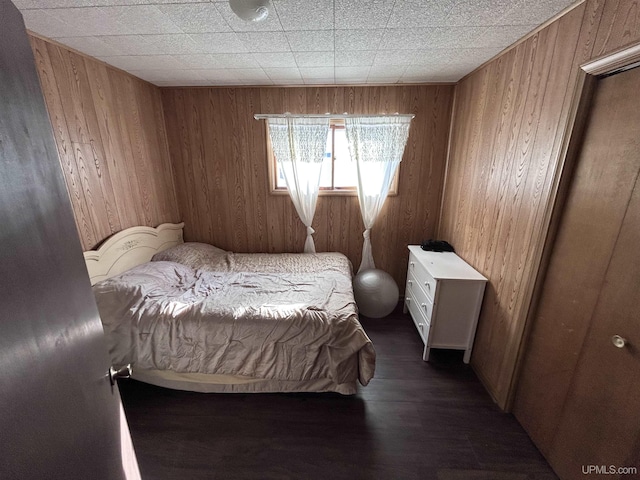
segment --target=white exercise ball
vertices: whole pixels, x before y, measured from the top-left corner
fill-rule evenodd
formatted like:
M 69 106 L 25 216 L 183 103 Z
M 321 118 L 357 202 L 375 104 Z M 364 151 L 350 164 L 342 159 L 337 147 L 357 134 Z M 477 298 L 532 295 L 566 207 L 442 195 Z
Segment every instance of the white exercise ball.
M 355 301 L 361 314 L 368 317 L 375 318 L 381 318 L 386 316 L 392 312 L 396 306 L 399 300 L 399 290 L 397 285 L 392 276 L 381 270 L 377 269 L 363 270 L 355 276 L 353 283 Z

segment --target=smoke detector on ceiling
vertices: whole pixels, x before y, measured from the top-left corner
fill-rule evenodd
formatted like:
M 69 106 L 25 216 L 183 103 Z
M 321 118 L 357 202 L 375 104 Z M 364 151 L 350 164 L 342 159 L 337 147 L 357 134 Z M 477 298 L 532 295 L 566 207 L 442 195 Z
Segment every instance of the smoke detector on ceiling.
M 260 22 L 266 20 L 269 14 L 269 0 L 229 0 L 229 4 L 234 13 L 240 18 L 245 21 Z

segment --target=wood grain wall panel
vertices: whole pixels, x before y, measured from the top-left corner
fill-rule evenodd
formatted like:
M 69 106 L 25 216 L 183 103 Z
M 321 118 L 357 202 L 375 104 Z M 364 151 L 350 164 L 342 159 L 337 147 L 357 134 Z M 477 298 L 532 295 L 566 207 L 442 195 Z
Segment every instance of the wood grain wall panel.
M 636 0 L 602 0 L 599 2 L 589 2 L 592 3 L 603 3 L 603 11 L 598 30 L 597 36 L 594 42 L 593 57 L 596 58 L 607 54 L 626 46 L 640 42 L 640 1 Z
M 180 221 L 171 166 L 169 159 L 160 93 L 158 88 L 102 63 L 32 35 L 31 42 L 44 95 L 55 136 L 60 160 L 83 248 L 89 250 L 116 231 L 135 225 L 155 226 L 159 223 Z
M 121 190 L 118 195 L 114 197 L 118 219 L 127 218 L 129 211 L 135 204 L 135 199 L 132 194 L 129 182 L 129 175 L 126 168 L 120 168 L 120 161 L 124 155 L 121 139 L 110 101 L 113 97 L 108 77 L 107 66 L 97 62 L 86 62 L 87 76 L 92 87 L 92 98 L 103 148 L 105 161 L 108 166 L 107 171 L 113 175 L 112 183 L 120 184 L 128 187 Z
M 77 228 L 81 238 L 89 244 L 96 244 L 96 237 L 92 219 L 87 209 L 84 192 L 80 183 L 79 173 L 65 116 L 63 111 L 61 98 L 58 92 L 58 85 L 47 49 L 47 43 L 34 37 L 30 37 L 33 52 L 40 81 L 53 130 L 58 152 L 74 214 Z
M 452 137 L 438 236 L 450 241 L 460 255 L 491 280 L 486 292 L 476 337 L 472 365 L 498 403 L 505 408 L 513 389 L 515 370 L 541 260 L 558 178 L 563 162 L 562 153 L 565 131 L 571 119 L 573 93 L 577 82 L 580 64 L 640 40 L 640 23 L 638 19 L 638 2 L 634 0 L 606 1 L 588 0 L 462 80 L 457 86 Z
M 377 265 L 394 276 L 399 285 L 404 285 L 408 244 L 415 244 L 435 233 L 442 188 L 453 92 L 452 85 L 429 86 L 387 87 L 218 88 L 164 88 L 162 94 L 171 157 L 176 177 L 177 195 L 185 219 L 185 239 L 209 242 L 227 249 L 243 252 L 297 252 L 302 250 L 306 233 L 289 196 L 270 194 L 267 159 L 267 138 L 264 122 L 252 119 L 255 113 L 392 113 L 399 112 L 416 114 L 400 170 L 399 196 L 389 197 L 371 234 Z M 338 251 L 347 255 L 356 267 L 360 262 L 363 226 L 357 197 L 320 196 L 313 224 L 317 251 Z

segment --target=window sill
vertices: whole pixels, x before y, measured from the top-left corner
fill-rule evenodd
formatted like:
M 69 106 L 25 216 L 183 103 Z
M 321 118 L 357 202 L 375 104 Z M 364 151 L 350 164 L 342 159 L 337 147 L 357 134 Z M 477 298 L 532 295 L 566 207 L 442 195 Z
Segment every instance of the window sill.
M 357 197 L 357 190 L 319 190 L 319 196 L 335 196 L 344 197 L 346 196 Z M 277 189 L 272 188 L 270 191 L 271 196 L 272 195 L 280 196 L 284 195 L 288 196 L 288 190 L 279 188 Z M 387 196 L 390 197 L 397 196 L 398 192 L 394 191 L 390 191 Z

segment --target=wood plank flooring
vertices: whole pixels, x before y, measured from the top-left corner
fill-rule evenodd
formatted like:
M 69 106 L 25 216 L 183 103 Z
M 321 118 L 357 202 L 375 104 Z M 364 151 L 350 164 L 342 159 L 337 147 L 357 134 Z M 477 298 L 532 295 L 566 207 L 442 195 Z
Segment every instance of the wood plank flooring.
M 494 404 L 470 368 L 462 363 L 462 352 L 434 351 L 430 363 L 421 361 L 422 345 L 410 318 L 398 309 L 386 319 L 360 319 L 377 349 L 376 377 L 356 395 L 347 397 L 336 394 L 203 394 L 169 390 L 130 380 L 121 382 L 120 387 L 143 480 L 240 479 L 331 479 L 548 480 L 557 478 L 513 416 L 502 412 Z

